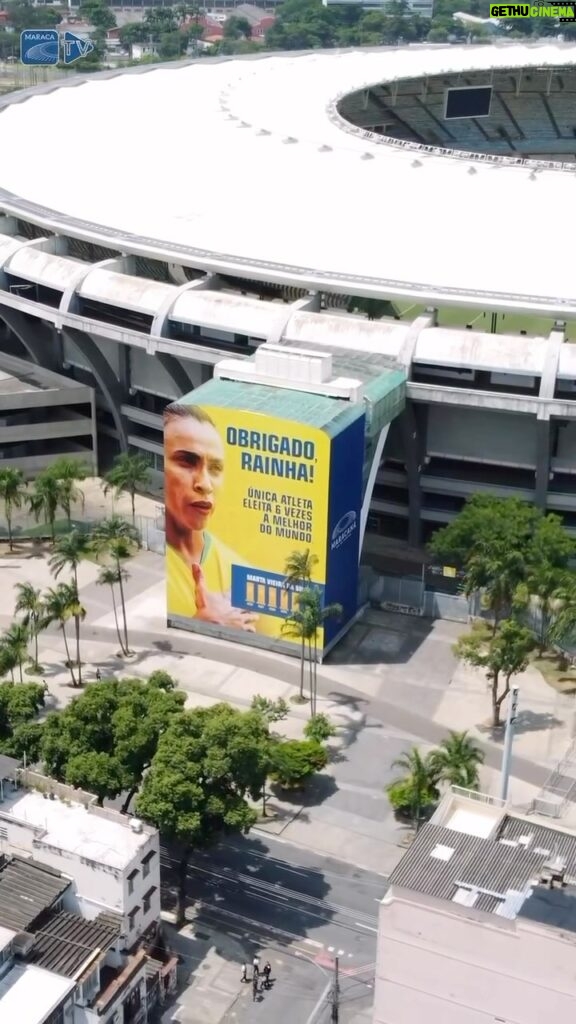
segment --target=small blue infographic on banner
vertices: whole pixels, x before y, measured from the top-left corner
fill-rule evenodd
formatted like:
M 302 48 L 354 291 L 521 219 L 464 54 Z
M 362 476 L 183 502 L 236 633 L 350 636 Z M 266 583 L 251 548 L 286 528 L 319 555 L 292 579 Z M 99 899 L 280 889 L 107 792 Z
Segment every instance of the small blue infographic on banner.
M 22 32 L 20 38 L 20 59 L 22 64 L 28 66 L 44 66 L 57 65 L 62 57 L 64 65 L 69 65 L 93 52 L 95 46 L 90 40 L 82 38 L 69 31 L 60 34 L 54 29 L 29 29 Z

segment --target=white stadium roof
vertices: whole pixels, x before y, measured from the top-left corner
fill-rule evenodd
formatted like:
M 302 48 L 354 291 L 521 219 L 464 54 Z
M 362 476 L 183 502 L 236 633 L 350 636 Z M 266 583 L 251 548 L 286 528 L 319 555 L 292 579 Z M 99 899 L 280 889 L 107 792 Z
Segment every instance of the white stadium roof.
M 4 97 L 1 103 L 0 209 L 69 235 L 100 241 L 114 249 L 253 278 L 356 295 L 407 296 L 424 302 L 525 309 L 557 316 L 576 313 L 576 292 L 568 242 L 576 236 L 576 208 L 570 201 L 574 173 L 496 158 L 476 159 L 390 142 L 346 126 L 334 109 L 338 97 L 389 80 L 486 69 L 576 65 L 576 47 L 557 44 L 536 46 L 418 47 L 209 61 L 68 80 L 60 87 Z M 134 297 L 153 312 L 163 303 L 163 285 L 149 285 L 147 294 Z M 181 302 L 202 302 L 199 294 Z

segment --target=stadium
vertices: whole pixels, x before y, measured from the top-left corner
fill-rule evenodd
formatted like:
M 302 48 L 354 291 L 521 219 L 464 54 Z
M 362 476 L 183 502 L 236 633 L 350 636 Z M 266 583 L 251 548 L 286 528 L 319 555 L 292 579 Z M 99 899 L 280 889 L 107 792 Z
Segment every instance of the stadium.
M 162 480 L 162 413 L 167 404 L 209 380 L 221 360 L 248 361 L 264 343 L 335 353 L 406 369 L 406 406 L 390 427 L 375 478 L 367 533 L 418 545 L 457 512 L 475 489 L 523 498 L 562 515 L 568 528 L 576 530 L 576 294 L 571 253 L 576 216 L 571 198 L 576 164 L 576 47 L 557 42 L 539 45 L 432 46 L 214 59 L 82 76 L 4 96 L 0 101 L 0 345 L 1 459 L 33 472 L 62 451 L 90 460 L 102 470 L 117 451 L 143 451 Z

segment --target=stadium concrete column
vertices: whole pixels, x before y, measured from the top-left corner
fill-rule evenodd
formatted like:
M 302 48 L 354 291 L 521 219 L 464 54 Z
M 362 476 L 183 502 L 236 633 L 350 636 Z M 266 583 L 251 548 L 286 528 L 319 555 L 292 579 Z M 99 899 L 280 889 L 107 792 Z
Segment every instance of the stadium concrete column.
M 105 401 L 115 426 L 121 451 L 128 451 L 128 425 L 122 411 L 122 406 L 128 403 L 128 393 L 116 375 L 94 339 L 88 334 L 69 327 L 62 327 L 62 334 L 80 354 L 84 363 L 92 374 Z
M 35 317 L 25 314 L 14 308 L 1 304 L 0 309 L 0 316 L 9 330 L 17 339 L 25 349 L 29 357 L 35 364 L 48 370 L 61 371 L 60 349 L 55 328 Z
M 426 406 L 408 399 L 400 418 L 400 425 L 402 433 L 408 494 L 408 541 L 411 546 L 419 546 L 421 542 L 421 518 L 422 498 L 421 475 L 425 462 L 427 451 L 428 411 Z M 412 364 L 419 336 L 422 331 L 437 326 L 437 310 L 431 307 L 413 321 L 408 331 L 398 359 L 406 369 L 407 381 L 411 381 Z
M 545 509 L 547 504 L 547 497 L 550 479 L 551 463 L 552 434 L 549 407 L 547 403 L 554 398 L 561 348 L 566 339 L 565 332 L 565 323 L 557 322 L 549 336 L 548 342 L 540 384 L 539 397 L 541 403 L 537 415 L 535 494 L 535 502 L 538 507 Z
M 181 267 L 184 279 L 183 283 L 173 289 L 173 293 L 162 305 L 154 316 L 150 330 L 151 338 L 169 338 L 169 317 L 178 298 L 183 294 L 191 291 L 216 290 L 220 287 L 220 280 L 216 274 L 208 274 L 199 279 L 187 280 Z M 194 389 L 194 384 L 180 360 L 174 355 L 155 349 L 153 354 L 173 382 L 177 398 L 190 392 Z M 211 379 L 213 368 L 202 366 L 202 384 Z M 174 266 L 170 264 L 173 277 Z M 208 375 L 204 374 L 208 368 Z

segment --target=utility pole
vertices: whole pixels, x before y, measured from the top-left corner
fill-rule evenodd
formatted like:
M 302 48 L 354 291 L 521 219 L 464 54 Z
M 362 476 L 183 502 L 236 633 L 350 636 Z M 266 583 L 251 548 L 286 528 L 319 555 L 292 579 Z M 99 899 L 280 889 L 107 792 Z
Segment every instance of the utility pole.
M 334 981 L 331 994 L 331 1020 L 334 1024 L 338 1024 L 339 1020 L 339 998 L 340 994 L 339 979 L 339 958 L 336 956 L 334 963 Z
M 508 794 L 508 790 L 510 771 L 513 740 L 515 722 L 517 717 L 519 688 L 514 686 L 511 690 L 509 698 L 504 747 L 502 759 L 501 776 L 501 799 L 506 801 Z

